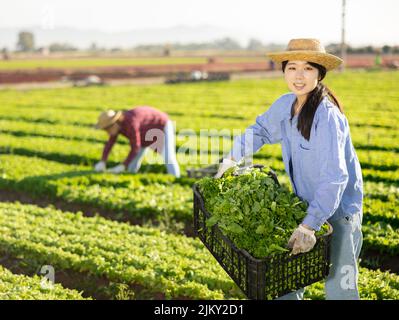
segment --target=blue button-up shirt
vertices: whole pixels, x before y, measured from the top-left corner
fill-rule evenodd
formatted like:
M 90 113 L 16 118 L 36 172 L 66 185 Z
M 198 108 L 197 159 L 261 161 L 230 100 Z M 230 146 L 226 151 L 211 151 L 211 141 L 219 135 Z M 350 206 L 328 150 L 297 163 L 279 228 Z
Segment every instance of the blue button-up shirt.
M 296 98 L 293 93 L 288 93 L 276 100 L 266 112 L 258 116 L 255 124 L 247 128 L 244 134 L 235 138 L 234 144 L 229 156 L 238 161 L 253 154 L 265 144 L 272 144 L 281 143 L 283 160 L 285 167 L 295 193 L 309 204 L 306 217 L 302 222 L 316 230 L 320 230 L 322 224 L 327 220 L 332 221 L 358 213 L 362 216 L 363 184 L 360 164 L 351 140 L 348 121 L 344 115 L 327 97 L 323 98 L 315 113 L 308 142 L 297 128 L 297 116 L 291 117 L 291 108 Z M 290 159 L 293 167 L 290 173 Z

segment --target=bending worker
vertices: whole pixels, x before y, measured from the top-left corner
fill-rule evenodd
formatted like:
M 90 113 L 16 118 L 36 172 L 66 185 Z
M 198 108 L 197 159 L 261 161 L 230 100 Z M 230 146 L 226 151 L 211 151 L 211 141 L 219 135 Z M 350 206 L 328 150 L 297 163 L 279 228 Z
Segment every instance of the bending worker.
M 109 139 L 104 148 L 101 161 L 96 164 L 94 168 L 97 171 L 105 171 L 108 157 L 120 133 L 129 140 L 131 149 L 125 161 L 122 163 L 108 170 L 108 172 L 119 173 L 126 171 L 136 173 L 140 170 L 141 163 L 148 147 L 161 154 L 163 157 L 168 173 L 180 178 L 180 170 L 176 159 L 175 142 L 175 133 L 173 125 L 167 114 L 148 106 L 141 106 L 127 111 L 117 111 L 109 110 L 101 113 L 95 128 L 104 130 L 108 133 Z

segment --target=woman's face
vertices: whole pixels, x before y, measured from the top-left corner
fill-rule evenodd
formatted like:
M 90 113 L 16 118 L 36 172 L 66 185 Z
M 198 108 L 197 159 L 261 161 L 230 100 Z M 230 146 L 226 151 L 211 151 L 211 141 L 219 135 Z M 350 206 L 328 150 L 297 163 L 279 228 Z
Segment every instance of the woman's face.
M 313 90 L 317 86 L 319 78 L 319 73 L 318 69 L 312 66 L 306 61 L 288 61 L 284 72 L 285 80 L 287 84 L 289 89 L 299 98 L 306 98 L 307 94 Z

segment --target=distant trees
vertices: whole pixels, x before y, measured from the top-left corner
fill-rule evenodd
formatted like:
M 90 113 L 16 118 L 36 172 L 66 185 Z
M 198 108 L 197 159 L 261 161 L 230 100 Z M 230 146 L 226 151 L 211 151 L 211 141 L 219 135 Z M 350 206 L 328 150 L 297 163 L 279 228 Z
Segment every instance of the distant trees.
M 399 52 L 399 46 L 393 46 L 385 45 L 381 48 L 382 52 L 382 53 L 387 54 L 398 54 Z
M 204 42 L 182 43 L 173 43 L 163 44 L 159 43 L 149 44 L 141 44 L 131 48 L 136 51 L 158 52 L 164 55 L 169 54 L 168 49 L 175 51 L 179 51 L 180 50 L 184 51 L 207 50 L 235 51 L 245 50 L 248 51 L 266 51 L 283 50 L 285 47 L 285 45 L 270 43 L 266 44 L 259 40 L 254 38 L 252 38 L 248 41 L 247 45 L 242 45 L 234 39 L 229 37 L 224 37 L 226 38 L 217 39 L 211 42 Z
M 327 45 L 326 46 L 325 48 L 328 53 L 339 55 L 341 54 L 341 43 L 331 43 Z M 348 46 L 346 46 L 346 49 L 348 49 Z
M 17 50 L 25 52 L 32 51 L 34 51 L 35 47 L 35 44 L 34 37 L 33 33 L 26 31 L 22 31 L 21 33 L 20 31 L 18 35 Z
M 238 50 L 242 49 L 241 45 L 238 42 L 231 38 L 227 37 L 219 40 L 215 40 L 214 44 L 217 49 L 228 50 Z
M 205 50 L 219 50 L 232 51 L 237 50 L 258 51 L 278 51 L 285 50 L 285 45 L 274 43 L 264 43 L 258 39 L 254 38 L 251 38 L 246 46 L 243 46 L 232 38 L 226 37 L 227 38 L 218 39 L 212 42 L 194 43 L 171 43 L 163 44 L 159 43 L 151 44 L 143 44 L 135 46 L 133 50 L 150 52 L 154 53 L 157 52 L 165 56 L 171 55 L 171 50 L 176 51 L 182 50 L 186 51 Z M 379 47 L 375 46 L 352 47 L 347 44 L 347 52 L 351 54 L 374 54 L 378 53 L 387 54 L 399 54 L 399 46 L 391 46 L 387 45 Z M 341 45 L 340 43 L 331 43 L 326 45 L 327 52 L 340 55 Z
M 393 46 L 385 45 L 381 47 L 368 46 L 360 47 L 356 48 L 348 47 L 348 53 L 367 54 L 376 54 L 380 53 L 387 54 L 398 54 L 399 52 L 399 46 Z
M 377 46 L 372 46 L 352 47 L 349 45 L 347 45 L 347 52 L 350 54 L 376 54 L 380 53 L 385 54 L 398 54 L 399 52 L 399 46 L 393 46 L 385 45 L 381 47 Z M 328 52 L 334 54 L 340 54 L 340 44 L 336 43 L 332 43 L 326 46 L 327 53 Z
M 163 53 L 161 54 L 166 55 L 170 54 L 171 50 L 206 50 L 212 49 L 221 50 L 241 50 L 243 49 L 239 43 L 233 39 L 226 37 L 227 38 L 218 39 L 212 42 L 196 43 L 188 43 L 184 44 L 178 43 L 158 44 L 144 44 L 138 45 L 133 48 L 134 50 L 143 51 L 154 51 L 152 52 L 158 51 Z
M 65 43 L 53 43 L 48 47 L 50 52 L 69 52 L 76 51 L 79 50 L 75 47 L 69 44 Z
M 233 38 L 229 37 L 226 37 L 208 42 L 176 43 L 165 43 L 143 44 L 137 45 L 129 50 L 142 51 L 154 54 L 160 54 L 166 57 L 171 56 L 173 51 L 217 50 L 224 51 L 239 51 L 244 50 L 257 52 L 276 51 L 285 50 L 285 45 L 274 43 L 264 43 L 258 39 L 254 38 L 249 39 L 248 44 L 243 46 Z M 16 44 L 17 51 L 26 52 L 31 52 L 36 51 L 41 52 L 44 48 L 49 52 L 65 52 L 78 51 L 79 49 L 68 43 L 56 42 L 52 43 L 48 46 L 40 48 L 35 48 L 35 38 L 33 33 L 28 31 L 22 31 L 18 33 L 17 46 Z M 348 54 L 399 54 L 399 46 L 389 46 L 391 45 L 353 47 L 346 45 Z M 101 47 L 95 42 L 91 42 L 87 49 L 93 53 L 107 52 L 120 52 L 125 50 L 118 47 L 111 48 Z M 341 43 L 331 43 L 326 45 L 327 52 L 340 55 Z M 9 53 L 4 50 L 0 52 L 0 58 L 9 59 Z
M 99 49 L 96 43 L 94 42 L 92 42 L 89 48 L 89 50 L 94 52 L 99 50 Z
M 248 41 L 247 50 L 253 51 L 257 51 L 262 50 L 265 48 L 262 42 L 256 39 L 252 38 Z

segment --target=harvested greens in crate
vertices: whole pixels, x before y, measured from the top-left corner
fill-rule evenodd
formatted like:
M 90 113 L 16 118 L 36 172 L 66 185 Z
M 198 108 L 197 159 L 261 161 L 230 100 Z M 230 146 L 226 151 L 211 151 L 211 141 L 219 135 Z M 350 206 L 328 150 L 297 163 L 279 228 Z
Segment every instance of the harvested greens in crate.
M 332 230 L 328 224 L 323 225 L 322 229 L 316 233 L 317 242 L 314 248 L 309 252 L 293 256 L 287 246 L 288 241 L 293 231 L 302 221 L 306 214 L 307 204 L 286 188 L 280 185 L 276 176 L 273 171 L 258 166 L 239 170 L 235 167 L 227 171 L 221 179 L 203 178 L 194 185 L 194 220 L 196 233 L 220 264 L 250 299 L 273 299 L 323 279 L 328 275 L 329 267 L 329 243 Z

